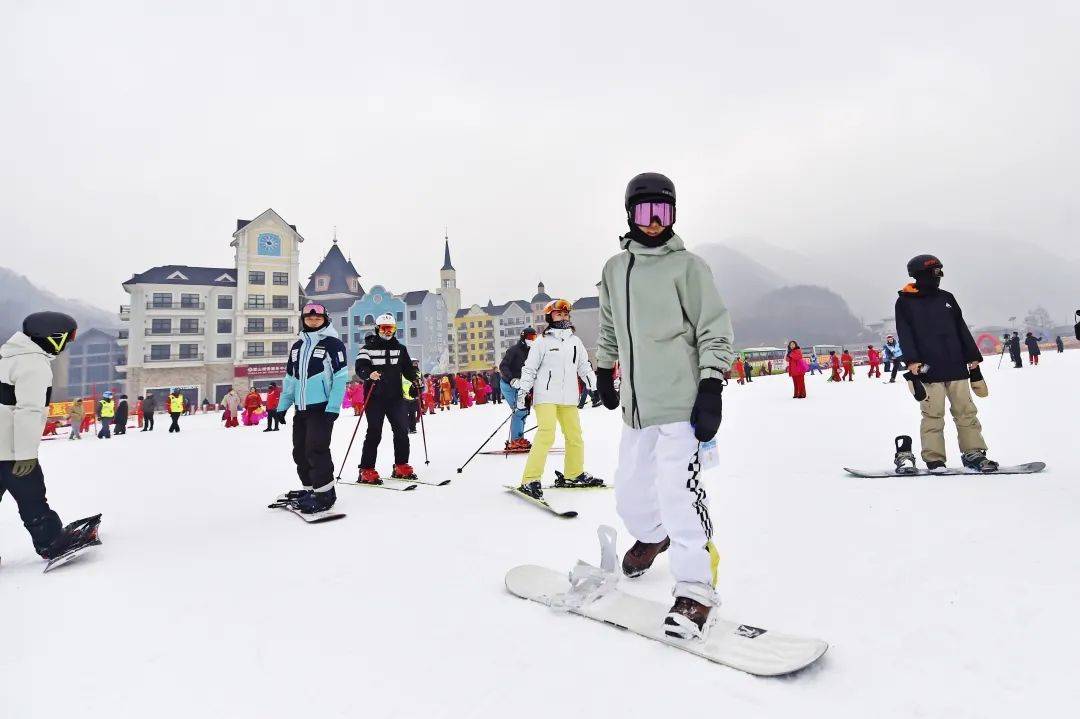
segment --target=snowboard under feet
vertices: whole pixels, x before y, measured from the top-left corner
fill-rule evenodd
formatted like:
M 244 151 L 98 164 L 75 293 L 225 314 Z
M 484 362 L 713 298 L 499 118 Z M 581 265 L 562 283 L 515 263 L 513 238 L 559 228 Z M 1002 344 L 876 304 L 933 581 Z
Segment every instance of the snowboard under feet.
M 664 621 L 669 609 L 667 605 L 628 594 L 615 587 L 599 598 L 581 606 L 567 608 L 570 612 L 620 628 L 726 666 L 757 676 L 778 676 L 794 673 L 811 665 L 827 652 L 828 644 L 821 640 L 781 634 L 763 628 L 739 623 L 718 617 L 714 613 L 704 639 L 684 639 L 668 636 L 664 629 Z M 505 579 L 506 588 L 515 596 L 549 605 L 551 598 L 570 591 L 567 573 L 532 565 L 522 565 L 509 570 Z
M 511 485 L 503 485 L 511 494 L 515 495 L 523 500 L 548 511 L 557 516 L 564 518 L 572 518 L 578 515 L 577 511 L 571 510 L 559 510 L 552 506 L 544 499 L 536 499 L 520 491 L 519 486 Z
M 310 513 L 306 514 L 300 511 L 296 504 L 295 500 L 289 500 L 286 495 L 280 495 L 276 501 L 267 507 L 271 509 L 281 509 L 286 510 L 302 519 L 309 524 L 326 522 L 346 517 L 345 513 L 336 510 L 332 508 L 322 512 Z
M 380 489 L 385 489 L 395 491 L 406 491 L 415 490 L 417 486 L 417 482 L 410 480 L 401 480 L 389 478 L 382 478 L 380 484 L 375 484 L 360 482 L 357 480 L 337 480 L 337 484 Z
M 63 553 L 49 560 L 42 572 L 48 572 L 71 561 L 82 554 L 88 549 L 102 544 L 98 536 L 101 514 L 91 516 L 71 523 L 64 528 L 63 532 L 75 535 L 72 545 Z
M 947 468 L 935 471 L 931 471 L 925 468 L 917 468 L 914 472 L 898 473 L 895 469 L 871 470 L 863 470 L 844 467 L 845 471 L 854 476 L 861 478 L 893 478 L 919 476 L 956 476 L 963 475 L 984 476 L 1007 475 L 1029 474 L 1041 472 L 1047 465 L 1043 462 L 1033 462 L 1014 466 L 1001 466 L 998 470 L 991 472 L 983 472 L 962 467 L 958 468 Z

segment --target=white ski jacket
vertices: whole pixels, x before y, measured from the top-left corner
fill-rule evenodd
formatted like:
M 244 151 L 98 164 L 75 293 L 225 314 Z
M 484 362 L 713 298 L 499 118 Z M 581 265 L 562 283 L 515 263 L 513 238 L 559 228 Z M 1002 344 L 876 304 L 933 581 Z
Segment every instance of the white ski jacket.
M 0 347 L 0 461 L 24 460 L 37 458 L 40 440 L 48 417 L 48 404 L 51 398 L 52 366 L 53 356 L 46 352 L 21 332 L 17 332 Z
M 523 393 L 533 390 L 533 405 L 548 404 L 577 405 L 579 396 L 577 378 L 581 377 L 590 391 L 596 388 L 596 378 L 583 343 L 570 329 L 551 329 L 547 330 L 535 340 L 523 365 L 518 390 Z

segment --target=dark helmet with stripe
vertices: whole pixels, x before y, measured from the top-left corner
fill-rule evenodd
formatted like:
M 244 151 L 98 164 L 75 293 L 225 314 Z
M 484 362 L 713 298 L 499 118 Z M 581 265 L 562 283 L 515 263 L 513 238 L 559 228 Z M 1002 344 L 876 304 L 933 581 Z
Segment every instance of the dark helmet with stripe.
M 924 273 L 935 268 L 939 269 L 943 267 L 941 261 L 935 256 L 928 254 L 921 254 L 908 261 L 907 266 L 908 275 L 912 277 L 918 277 L 920 273 Z
M 22 331 L 36 344 L 50 354 L 59 355 L 66 347 L 68 343 L 74 341 L 77 330 L 77 321 L 72 317 L 64 313 L 51 311 L 45 311 L 29 314 L 23 321 Z

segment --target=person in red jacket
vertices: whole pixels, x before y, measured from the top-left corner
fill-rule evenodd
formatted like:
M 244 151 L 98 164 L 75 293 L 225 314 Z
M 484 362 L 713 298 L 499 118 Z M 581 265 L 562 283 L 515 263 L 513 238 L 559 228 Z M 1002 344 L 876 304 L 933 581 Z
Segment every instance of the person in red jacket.
M 243 421 L 244 426 L 251 426 L 258 423 L 254 418 L 262 404 L 262 398 L 253 387 L 244 399 L 243 408 L 244 406 Z
M 806 398 L 805 375 L 807 368 L 807 364 L 803 357 L 801 350 L 797 342 L 793 340 L 788 343 L 787 362 L 787 372 L 791 376 L 794 387 L 794 394 L 793 398 L 797 399 L 802 398 Z
M 734 364 L 732 366 L 732 371 L 737 380 L 738 384 L 742 385 L 745 381 L 744 372 L 744 366 L 740 357 L 736 357 Z
M 835 351 L 829 351 L 831 374 L 829 381 L 836 382 L 841 382 L 840 369 L 840 358 Z
M 271 383 L 268 388 L 266 401 L 267 419 L 267 426 L 264 432 L 275 431 L 279 431 L 279 421 L 277 415 L 277 408 L 281 392 L 276 383 Z
M 458 395 L 459 407 L 463 409 L 471 407 L 472 403 L 470 396 L 470 391 L 469 382 L 464 375 L 457 375 L 455 381 L 457 391 Z
M 853 381 L 854 376 L 853 365 L 853 357 L 845 348 L 841 357 L 841 361 L 844 371 L 842 380 Z
M 869 370 L 868 377 L 881 377 L 881 373 L 879 367 L 881 363 L 881 353 L 871 345 L 868 345 L 868 354 Z

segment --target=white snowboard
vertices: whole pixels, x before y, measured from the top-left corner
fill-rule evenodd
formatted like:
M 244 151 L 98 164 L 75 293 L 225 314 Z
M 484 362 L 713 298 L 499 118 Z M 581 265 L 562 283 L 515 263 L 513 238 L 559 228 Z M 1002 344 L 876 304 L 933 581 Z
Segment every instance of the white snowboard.
M 786 635 L 720 618 L 714 620 L 705 640 L 680 639 L 666 635 L 662 624 L 670 607 L 657 602 L 637 597 L 614 588 L 593 601 L 568 610 L 582 616 L 601 621 L 694 654 L 714 662 L 758 676 L 774 676 L 792 673 L 811 665 L 827 651 L 829 645 L 822 640 Z M 516 596 L 549 605 L 553 597 L 567 593 L 571 589 L 567 573 L 533 565 L 522 565 L 509 570 L 505 579 L 506 588 Z

